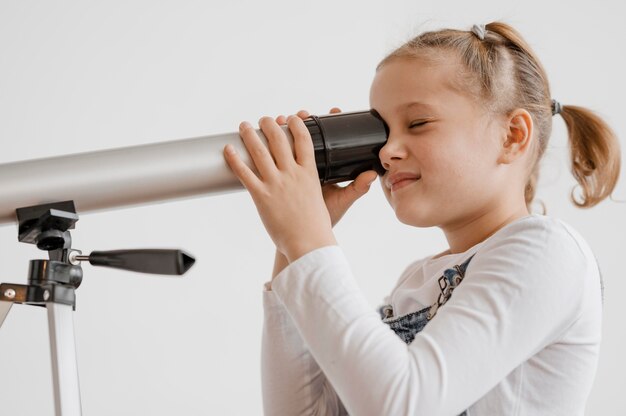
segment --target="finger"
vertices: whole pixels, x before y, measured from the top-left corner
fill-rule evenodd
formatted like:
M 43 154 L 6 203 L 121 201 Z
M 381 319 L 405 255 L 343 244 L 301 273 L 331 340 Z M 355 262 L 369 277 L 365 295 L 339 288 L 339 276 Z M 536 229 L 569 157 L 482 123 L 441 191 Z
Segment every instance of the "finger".
M 354 203 L 357 200 L 368 192 L 371 184 L 376 179 L 375 171 L 371 171 L 367 173 L 358 176 L 359 181 L 356 180 L 347 186 L 341 189 L 337 199 L 342 211 L 347 211 Z M 371 176 L 371 172 L 375 173 Z
M 348 186 L 353 188 L 356 193 L 362 195 L 368 192 L 371 185 L 376 179 L 378 175 L 376 171 L 371 170 L 360 173 L 355 180 Z
M 337 107 L 334 107 L 330 109 L 329 113 L 332 114 L 341 113 L 341 109 Z
M 357 176 L 357 178 L 347 186 L 340 189 L 339 199 L 342 209 L 348 209 L 357 199 L 366 194 L 369 190 L 371 185 L 378 175 L 374 170 L 364 172 Z
M 269 150 L 262 141 L 259 136 L 250 123 L 244 121 L 240 124 L 239 133 L 250 156 L 262 179 L 268 179 L 277 172 L 276 165 L 271 155 Z
M 362 172 L 351 182 L 347 185 L 343 187 L 335 185 L 324 185 L 324 188 L 328 187 L 328 192 L 341 192 L 340 199 L 343 205 L 347 203 L 351 204 L 360 197 L 366 194 L 370 190 L 370 186 L 374 183 L 378 174 L 375 170 L 367 170 L 369 171 Z
M 276 118 L 276 122 L 280 125 L 285 125 L 287 124 L 287 120 L 286 116 L 282 115 L 280 115 Z
M 235 149 L 231 144 L 227 144 L 224 148 L 224 156 L 226 161 L 231 169 L 238 178 L 244 187 L 249 190 L 254 190 L 263 184 L 261 182 L 252 170 L 244 163 Z
M 294 146 L 296 161 L 300 166 L 311 166 L 316 167 L 315 163 L 314 150 L 311 136 L 302 119 L 291 115 L 288 119 L 288 125 L 294 139 Z
M 294 162 L 294 155 L 286 135 L 282 128 L 270 117 L 263 117 L 259 120 L 259 124 L 267 140 L 270 151 L 279 170 L 283 170 L 290 166 L 292 166 Z
M 310 115 L 308 111 L 304 110 L 299 110 L 296 115 L 302 119 L 306 119 L 310 117 Z

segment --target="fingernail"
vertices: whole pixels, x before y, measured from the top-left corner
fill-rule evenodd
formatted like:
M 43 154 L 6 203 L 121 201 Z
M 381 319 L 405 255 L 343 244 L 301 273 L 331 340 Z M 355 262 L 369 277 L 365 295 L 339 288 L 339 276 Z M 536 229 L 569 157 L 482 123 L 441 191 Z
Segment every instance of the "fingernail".
M 240 129 L 244 130 L 245 129 L 252 128 L 252 126 L 249 122 L 245 121 L 242 121 L 240 125 Z
M 227 154 L 232 155 L 236 154 L 236 150 L 235 149 L 231 144 L 227 144 L 224 149 Z

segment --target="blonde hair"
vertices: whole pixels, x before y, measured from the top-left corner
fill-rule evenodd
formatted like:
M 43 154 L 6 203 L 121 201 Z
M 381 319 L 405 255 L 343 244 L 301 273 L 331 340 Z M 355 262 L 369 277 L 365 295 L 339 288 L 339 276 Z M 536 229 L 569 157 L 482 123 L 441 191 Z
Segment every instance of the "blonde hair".
M 455 88 L 468 92 L 490 111 L 506 115 L 517 108 L 525 108 L 531 115 L 535 126 L 536 144 L 524 192 L 526 204 L 529 210 L 535 196 L 539 173 L 539 162 L 545 151 L 552 128 L 553 104 L 546 72 L 534 53 L 518 32 L 509 25 L 499 22 L 493 22 L 484 26 L 480 32 L 447 29 L 423 33 L 407 42 L 392 52 L 379 63 L 377 69 L 396 58 L 418 58 L 439 59 L 441 51 L 456 53 L 460 58 L 464 67 L 455 83 Z M 611 195 L 619 178 L 621 153 L 618 139 L 607 123 L 590 110 L 578 106 L 564 105 L 559 111 L 566 124 L 569 137 L 572 173 L 582 189 L 582 196 L 579 201 L 574 194 L 576 187 L 571 191 L 570 198 L 575 205 L 583 208 L 592 207 Z

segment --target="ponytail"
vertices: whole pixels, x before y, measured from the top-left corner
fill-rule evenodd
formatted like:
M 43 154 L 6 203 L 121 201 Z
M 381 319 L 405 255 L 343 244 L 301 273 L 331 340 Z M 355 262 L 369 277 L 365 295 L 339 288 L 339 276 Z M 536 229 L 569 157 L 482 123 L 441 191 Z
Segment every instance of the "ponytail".
M 575 193 L 576 187 L 573 188 L 570 196 L 573 203 L 580 208 L 589 208 L 599 203 L 613 192 L 620 174 L 620 158 L 621 154 L 619 142 L 613 131 L 601 118 L 591 111 L 582 107 L 565 105 L 560 112 L 566 124 L 568 132 L 571 154 L 571 171 L 582 189 L 582 196 L 580 200 L 576 198 Z

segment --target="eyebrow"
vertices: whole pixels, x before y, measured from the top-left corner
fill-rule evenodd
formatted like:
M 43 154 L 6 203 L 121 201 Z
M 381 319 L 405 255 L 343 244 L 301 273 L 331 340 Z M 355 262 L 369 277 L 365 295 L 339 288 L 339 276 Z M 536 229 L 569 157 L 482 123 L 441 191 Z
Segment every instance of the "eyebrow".
M 400 104 L 396 106 L 395 111 L 408 110 L 414 107 L 422 108 L 423 109 L 427 111 L 435 111 L 436 107 L 432 105 L 423 102 L 415 101 L 414 101 L 406 103 Z M 375 111 L 380 115 L 380 113 L 375 107 L 371 109 Z
M 414 107 L 417 107 L 422 108 L 426 110 L 430 110 L 431 111 L 436 109 L 435 106 L 426 103 L 415 101 L 414 102 L 404 103 L 406 104 L 401 104 L 396 108 L 401 109 L 410 109 Z

